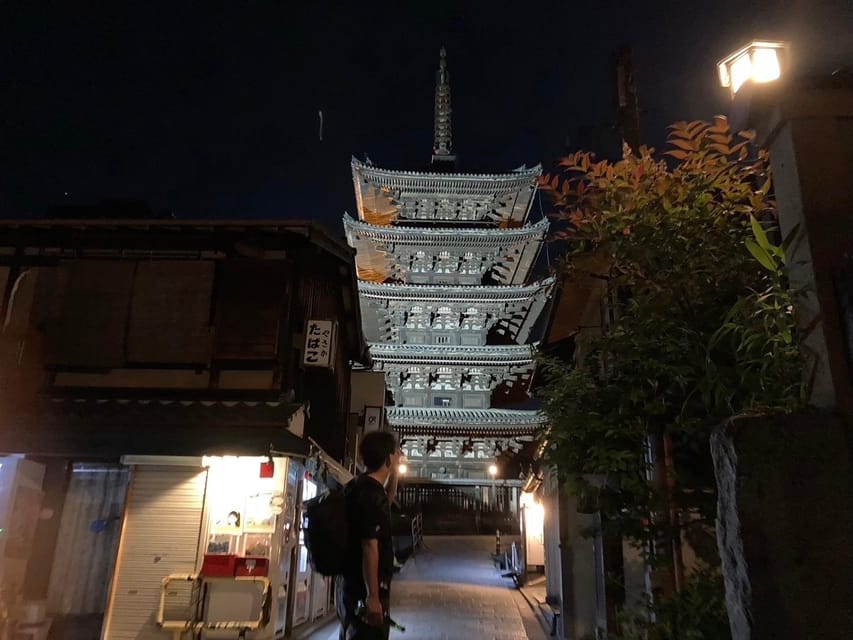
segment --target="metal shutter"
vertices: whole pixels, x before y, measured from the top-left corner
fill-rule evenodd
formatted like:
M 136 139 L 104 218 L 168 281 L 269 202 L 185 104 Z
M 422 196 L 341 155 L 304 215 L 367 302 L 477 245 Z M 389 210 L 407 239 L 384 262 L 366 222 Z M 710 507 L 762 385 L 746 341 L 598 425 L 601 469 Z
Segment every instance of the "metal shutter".
M 159 602 L 162 578 L 171 573 L 194 572 L 196 567 L 205 493 L 207 472 L 198 468 L 155 467 L 143 466 L 134 468 L 107 615 L 102 636 L 103 640 L 164 640 L 168 635 L 158 628 L 155 621 Z
M 48 595 L 48 610 L 52 613 L 79 615 L 84 614 L 103 614 L 107 603 L 109 580 L 113 572 L 128 484 L 128 469 L 115 465 L 75 464 L 62 510 L 59 533 L 50 576 Z

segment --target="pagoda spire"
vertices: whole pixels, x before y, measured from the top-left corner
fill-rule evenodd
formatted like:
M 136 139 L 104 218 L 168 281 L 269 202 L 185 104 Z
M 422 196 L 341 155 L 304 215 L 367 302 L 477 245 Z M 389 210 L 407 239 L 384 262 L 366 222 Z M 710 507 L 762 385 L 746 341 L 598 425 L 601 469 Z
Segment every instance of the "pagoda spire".
M 446 60 L 446 51 L 443 46 L 440 50 L 440 59 L 439 68 L 436 74 L 434 135 L 434 141 L 432 163 L 443 162 L 455 162 L 456 156 L 452 152 L 452 120 L 451 97 Z

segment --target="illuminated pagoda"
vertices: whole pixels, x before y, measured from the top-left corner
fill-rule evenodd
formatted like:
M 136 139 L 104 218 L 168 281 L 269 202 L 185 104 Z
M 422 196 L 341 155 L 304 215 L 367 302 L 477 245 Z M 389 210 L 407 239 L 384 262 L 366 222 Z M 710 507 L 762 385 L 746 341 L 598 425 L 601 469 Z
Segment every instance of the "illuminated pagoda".
M 344 216 L 347 241 L 355 249 L 363 327 L 374 369 L 385 373 L 390 402 L 386 414 L 391 427 L 405 438 L 410 477 L 463 483 L 483 480 L 500 452 L 518 449 L 544 427 L 544 417 L 534 409 L 512 407 L 528 404 L 536 347 L 532 341 L 555 283 L 550 278 L 531 283 L 531 273 L 549 226 L 546 220 L 528 221 L 542 166 L 491 174 L 459 174 L 452 145 L 450 88 L 445 52 L 442 48 L 436 85 L 434 143 L 431 167 L 424 171 L 386 170 L 354 158 L 351 163 L 358 217 Z

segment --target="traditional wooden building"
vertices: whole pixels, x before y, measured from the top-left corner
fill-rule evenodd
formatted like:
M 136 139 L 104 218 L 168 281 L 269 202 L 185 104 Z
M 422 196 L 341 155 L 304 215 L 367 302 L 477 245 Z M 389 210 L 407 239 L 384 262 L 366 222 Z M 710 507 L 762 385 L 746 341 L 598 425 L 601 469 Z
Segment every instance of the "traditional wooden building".
M 308 222 L 101 220 L 0 221 L 0 301 L 3 310 L 0 437 L 0 524 L 15 543 L 0 547 L 0 578 L 5 608 L 21 617 L 20 603 L 46 601 L 54 637 L 119 639 L 166 637 L 181 623 L 194 630 L 255 617 L 252 638 L 283 637 L 291 625 L 317 616 L 328 607 L 328 581 L 312 575 L 299 534 L 299 506 L 329 475 L 346 478 L 346 470 L 336 463 L 347 454 L 351 362 L 366 361 L 351 249 Z M 192 576 L 164 592 L 163 579 L 172 574 Z M 248 614 L 231 606 L 247 602 Z M 232 579 L 247 573 L 254 583 Z
M 554 284 L 551 279 L 534 281 L 531 274 L 549 225 L 545 218 L 529 220 L 542 166 L 489 174 L 459 173 L 452 145 L 450 86 L 445 53 L 442 49 L 436 85 L 434 145 L 431 166 L 421 171 L 383 169 L 354 158 L 351 163 L 357 215 L 343 217 L 347 240 L 355 250 L 363 324 L 374 369 L 385 373 L 390 403 L 386 410 L 390 426 L 405 438 L 404 450 L 409 459 L 408 490 L 419 481 L 439 481 L 482 491 L 472 497 L 488 503 L 495 474 L 506 488 L 515 484 L 503 471 L 489 475 L 489 466 L 499 463 L 500 453 L 519 449 L 544 426 L 544 419 L 530 404 L 529 393 L 542 311 L 548 302 Z M 504 494 L 512 505 L 517 497 L 514 487 Z

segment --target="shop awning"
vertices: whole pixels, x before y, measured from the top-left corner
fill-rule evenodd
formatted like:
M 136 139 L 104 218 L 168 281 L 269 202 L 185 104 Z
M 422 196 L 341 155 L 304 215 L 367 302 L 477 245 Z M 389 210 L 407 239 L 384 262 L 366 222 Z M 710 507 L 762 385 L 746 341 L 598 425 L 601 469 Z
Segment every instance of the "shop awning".
M 123 455 L 266 455 L 272 450 L 308 456 L 310 447 L 307 441 L 288 430 L 291 419 L 301 408 L 300 404 L 280 402 L 153 400 L 131 399 L 92 400 L 64 399 L 45 401 L 25 413 L 0 418 L 0 452 L 88 459 L 101 458 L 117 458 Z

